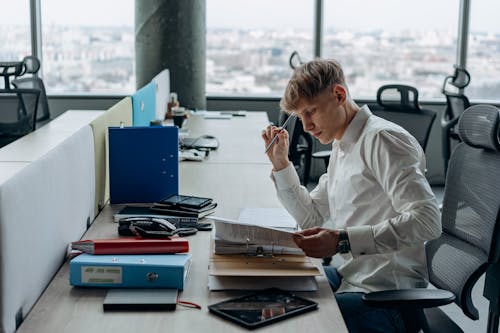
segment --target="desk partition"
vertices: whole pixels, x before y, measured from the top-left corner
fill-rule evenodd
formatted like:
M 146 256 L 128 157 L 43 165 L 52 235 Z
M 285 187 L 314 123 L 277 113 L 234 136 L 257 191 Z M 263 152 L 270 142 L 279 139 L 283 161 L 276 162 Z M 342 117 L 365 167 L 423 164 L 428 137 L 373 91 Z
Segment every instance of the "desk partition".
M 215 332 L 248 332 L 243 328 L 210 314 L 207 309 L 208 305 L 233 297 L 244 294 L 244 291 L 230 291 L 210 292 L 207 287 L 210 240 L 210 232 L 201 231 L 189 238 L 193 263 L 184 291 L 180 292 L 179 299 L 197 303 L 203 306 L 201 310 L 179 307 L 174 312 L 119 312 L 103 313 L 102 305 L 107 289 L 89 288 L 74 288 L 69 285 L 69 263 L 66 261 L 19 329 L 18 333 L 35 332 L 39 333 L 66 332 Z M 257 113 L 251 117 L 235 120 L 207 120 L 205 124 L 199 123 L 200 134 L 215 134 L 220 140 L 220 150 L 203 162 L 181 162 L 179 169 L 180 194 L 186 194 L 213 197 L 218 204 L 216 215 L 235 219 L 244 207 L 280 207 L 273 184 L 269 177 L 271 165 L 264 157 L 260 133 L 263 125 L 267 124 L 267 116 L 263 113 Z M 318 310 L 259 329 L 259 332 L 347 332 L 346 328 L 330 287 L 324 276 L 317 277 L 319 290 L 315 292 L 302 292 L 297 294 L 319 302 Z M 117 237 L 117 225 L 111 216 L 124 205 L 107 205 L 100 213 L 83 238 L 104 238 Z M 246 149 L 247 155 L 243 154 L 237 149 L 228 148 L 234 144 Z

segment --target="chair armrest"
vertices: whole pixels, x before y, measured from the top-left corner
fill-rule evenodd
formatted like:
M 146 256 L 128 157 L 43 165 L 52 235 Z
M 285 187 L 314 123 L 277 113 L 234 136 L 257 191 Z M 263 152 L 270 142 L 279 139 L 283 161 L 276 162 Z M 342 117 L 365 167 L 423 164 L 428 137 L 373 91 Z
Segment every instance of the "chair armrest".
M 414 289 L 390 290 L 377 292 L 373 292 L 363 295 L 362 298 L 365 304 L 375 307 L 390 308 L 429 308 L 436 307 L 452 303 L 455 299 L 455 295 L 449 291 L 440 289 L 432 289 L 416 288 Z

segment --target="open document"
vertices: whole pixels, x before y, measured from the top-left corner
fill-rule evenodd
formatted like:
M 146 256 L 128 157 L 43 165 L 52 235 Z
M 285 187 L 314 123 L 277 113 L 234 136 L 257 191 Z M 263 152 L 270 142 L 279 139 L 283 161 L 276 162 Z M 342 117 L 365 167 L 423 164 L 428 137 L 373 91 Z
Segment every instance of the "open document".
M 215 234 L 214 240 L 215 246 L 215 253 L 220 254 L 233 254 L 242 253 L 258 255 L 265 254 L 303 254 L 302 250 L 298 248 L 292 238 L 293 231 L 243 223 L 227 220 L 214 220 Z

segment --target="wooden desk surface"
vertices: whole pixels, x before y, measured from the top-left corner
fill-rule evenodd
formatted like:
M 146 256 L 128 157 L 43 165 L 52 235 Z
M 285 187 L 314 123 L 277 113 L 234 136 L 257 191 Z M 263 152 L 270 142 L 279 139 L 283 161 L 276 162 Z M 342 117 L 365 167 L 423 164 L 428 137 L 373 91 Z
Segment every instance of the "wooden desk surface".
M 247 330 L 209 313 L 206 306 L 229 298 L 244 294 L 246 292 L 210 292 L 207 288 L 210 232 L 198 232 L 197 236 L 189 236 L 190 248 L 193 259 L 190 275 L 184 290 L 179 296 L 180 300 L 190 301 L 200 304 L 203 310 L 189 309 L 178 306 L 174 312 L 103 312 L 102 305 L 107 289 L 89 288 L 75 288 L 69 285 L 69 265 L 66 261 L 35 306 L 18 330 L 19 333 L 32 332 L 42 333 L 65 332 L 211 332 L 247 332 Z M 271 168 L 269 162 L 255 163 L 244 163 L 243 159 L 234 158 L 221 152 L 221 161 L 181 162 L 179 178 L 181 193 L 213 197 L 218 204 L 216 215 L 235 219 L 243 207 L 281 207 L 269 176 Z M 316 278 L 320 289 L 316 292 L 302 292 L 297 294 L 319 302 L 318 310 L 258 329 L 259 332 L 348 332 L 325 276 L 321 276 Z M 105 207 L 83 238 L 108 238 L 117 236 L 117 224 L 113 222 L 112 214 L 123 205 Z M 253 149 L 263 155 L 259 129 L 255 141 L 259 147 Z M 221 132 L 216 135 L 225 142 L 227 136 Z M 227 158 L 227 163 L 222 163 L 222 157 Z

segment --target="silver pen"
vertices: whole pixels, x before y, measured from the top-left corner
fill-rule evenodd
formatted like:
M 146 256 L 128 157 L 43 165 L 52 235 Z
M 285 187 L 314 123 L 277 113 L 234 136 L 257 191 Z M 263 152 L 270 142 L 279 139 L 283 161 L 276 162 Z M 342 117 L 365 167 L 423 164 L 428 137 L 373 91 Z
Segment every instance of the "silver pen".
M 266 148 L 265 150 L 265 154 L 267 153 L 277 140 L 278 138 L 278 132 L 273 138 L 269 144 Z M 291 118 L 295 116 L 294 112 L 293 114 L 292 112 L 287 119 L 285 121 L 279 130 L 280 133 L 284 128 L 285 130 L 288 123 L 291 119 Z

